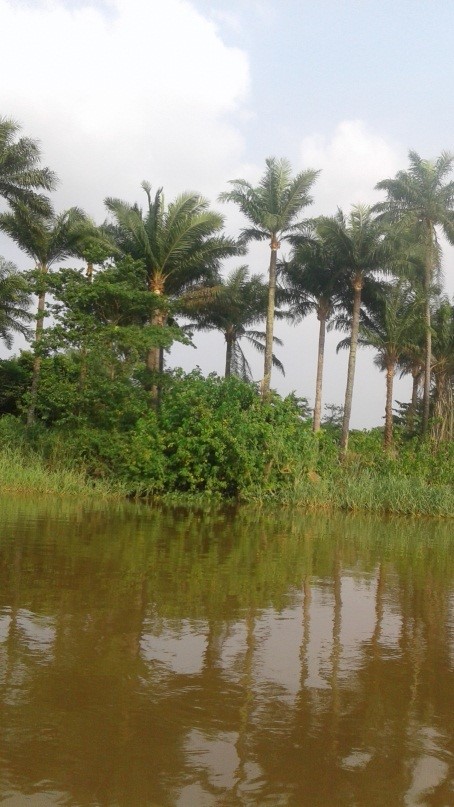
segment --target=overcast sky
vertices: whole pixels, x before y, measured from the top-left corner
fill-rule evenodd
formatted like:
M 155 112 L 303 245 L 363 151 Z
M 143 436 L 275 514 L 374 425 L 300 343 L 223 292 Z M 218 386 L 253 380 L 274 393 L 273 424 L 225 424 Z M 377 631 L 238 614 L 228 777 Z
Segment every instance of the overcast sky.
M 20 121 L 24 133 L 41 141 L 44 163 L 56 171 L 61 181 L 53 199 L 58 210 L 77 204 L 100 222 L 105 218 L 104 198 L 109 195 L 140 202 L 140 182 L 147 178 L 155 188 L 163 185 L 167 201 L 185 189 L 202 192 L 226 215 L 229 233 L 236 234 L 243 221 L 233 207 L 215 201 L 230 179 L 243 177 L 254 183 L 262 176 L 266 156 L 287 157 L 296 171 L 307 168 L 322 169 L 307 215 L 334 213 L 338 205 L 347 211 L 352 203 L 378 201 L 374 183 L 406 167 L 409 148 L 426 158 L 435 158 L 444 150 L 453 150 L 454 106 L 450 101 L 453 76 L 454 2 L 443 0 L 0 0 L 0 113 Z M 310 319 L 295 328 L 278 325 L 276 331 L 285 343 L 278 353 L 286 368 L 286 378 L 274 374 L 272 383 L 282 394 L 294 390 L 313 402 L 317 335 L 317 322 Z M 372 365 L 373 353 L 364 350 L 359 356 L 352 422 L 358 428 L 382 423 L 384 405 L 384 378 Z M 197 338 L 197 349 L 178 347 L 172 352 L 171 363 L 190 369 L 198 364 L 204 372 L 223 370 L 223 339 L 212 334 Z M 324 401 L 341 404 L 344 396 L 347 355 L 335 356 L 338 334 L 328 337 Z M 248 259 L 252 272 L 266 272 L 270 252 L 265 242 L 252 248 Z M 446 291 L 454 294 L 454 252 L 447 249 L 444 264 Z M 1 235 L 0 253 L 27 269 L 27 260 Z M 408 400 L 409 381 L 397 384 L 396 399 Z M 261 361 L 252 361 L 255 374 L 261 376 Z

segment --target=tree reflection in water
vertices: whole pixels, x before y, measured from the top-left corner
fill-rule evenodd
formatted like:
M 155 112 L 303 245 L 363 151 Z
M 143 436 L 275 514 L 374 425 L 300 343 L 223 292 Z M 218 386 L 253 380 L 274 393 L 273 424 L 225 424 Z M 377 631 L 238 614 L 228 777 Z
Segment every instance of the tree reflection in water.
M 185 807 L 192 805 L 447 805 L 452 803 L 453 653 L 453 571 L 451 525 L 434 521 L 391 521 L 278 512 L 181 512 L 134 507 L 93 507 L 12 499 L 0 502 L 0 694 L 2 703 L 0 796 L 7 807 L 49 804 Z

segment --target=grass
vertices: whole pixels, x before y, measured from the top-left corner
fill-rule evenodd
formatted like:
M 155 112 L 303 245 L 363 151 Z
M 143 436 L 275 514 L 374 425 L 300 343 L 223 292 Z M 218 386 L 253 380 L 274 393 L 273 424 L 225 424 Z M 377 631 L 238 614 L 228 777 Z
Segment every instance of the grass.
M 258 495 L 257 502 L 283 504 L 312 511 L 323 510 L 384 514 L 445 517 L 454 518 L 454 489 L 452 485 L 442 484 L 429 484 L 423 479 L 416 477 L 405 477 L 366 470 L 354 472 L 345 470 L 341 473 L 333 473 L 314 481 L 305 475 L 296 480 L 293 488 L 274 496 Z
M 261 491 L 243 498 L 244 503 L 254 502 L 262 504 L 287 505 L 308 510 L 334 510 L 369 513 L 448 517 L 454 517 L 454 486 L 447 484 L 430 484 L 423 478 L 416 476 L 401 476 L 373 469 L 361 469 L 343 468 L 341 472 L 332 472 L 312 480 L 306 473 L 295 480 L 293 485 L 274 494 L 268 494 Z M 5 447 L 0 450 L 0 493 L 9 493 L 76 497 L 80 499 L 115 500 L 125 500 L 128 495 L 127 485 L 115 480 L 90 478 L 82 468 L 72 467 L 54 459 L 45 459 L 26 447 L 19 448 Z M 163 496 L 147 498 L 149 502 L 157 501 L 174 506 L 189 505 L 207 508 L 222 504 L 220 496 L 213 497 L 206 493 L 192 494 L 173 492 Z
M 36 454 L 12 448 L 1 448 L 0 453 L 0 492 L 42 495 L 76 496 L 80 498 L 113 499 L 123 499 L 126 495 L 126 489 L 119 483 L 90 479 L 82 469 L 67 467 L 60 465 L 51 467 L 48 463 Z
M 454 490 L 452 486 L 443 484 L 429 485 L 425 480 L 414 477 L 403 477 L 388 475 L 381 476 L 375 473 L 364 471 L 354 477 L 345 476 L 343 480 L 338 480 L 335 486 L 334 495 L 334 501 L 339 509 L 348 510 L 359 510 L 366 512 L 412 515 L 428 515 L 448 517 L 454 517 Z

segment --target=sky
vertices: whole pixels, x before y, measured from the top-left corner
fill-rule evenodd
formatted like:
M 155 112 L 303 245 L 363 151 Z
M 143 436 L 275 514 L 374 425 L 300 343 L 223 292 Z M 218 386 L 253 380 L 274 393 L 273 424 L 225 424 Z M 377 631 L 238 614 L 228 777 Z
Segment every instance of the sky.
M 216 199 L 232 179 L 242 177 L 255 184 L 262 176 L 267 156 L 288 158 L 295 173 L 308 167 L 322 170 L 313 189 L 313 204 L 302 215 L 334 214 L 339 205 L 347 213 L 353 203 L 373 203 L 382 197 L 373 189 L 377 182 L 407 167 L 410 148 L 428 160 L 454 149 L 454 106 L 450 101 L 453 76 L 454 2 L 445 0 L 164 0 L 0 0 L 0 114 L 17 120 L 23 133 L 40 141 L 44 162 L 58 174 L 60 181 L 53 198 L 57 211 L 78 204 L 100 224 L 106 216 L 103 200 L 108 196 L 143 202 L 140 183 L 147 178 L 155 189 L 163 185 L 166 202 L 187 189 L 204 194 L 226 217 L 226 232 L 236 236 L 245 222 L 232 204 L 221 204 Z M 285 342 L 276 352 L 286 368 L 285 377 L 273 373 L 272 384 L 282 395 L 294 391 L 313 404 L 318 330 L 314 317 L 295 327 L 278 322 L 275 333 Z M 383 423 L 385 379 L 373 365 L 373 351 L 359 351 L 351 425 L 359 429 Z M 178 346 L 172 350 L 168 365 L 223 373 L 224 347 L 222 337 L 212 333 L 195 337 L 195 348 Z M 342 404 L 345 391 L 347 354 L 335 355 L 339 334 L 328 335 L 325 370 L 324 402 Z M 248 257 L 226 266 L 224 271 L 247 261 L 252 273 L 267 273 L 269 246 L 264 242 L 251 248 Z M 5 236 L 0 236 L 0 253 L 24 270 L 31 266 Z M 445 248 L 443 269 L 447 294 L 454 295 L 454 249 Z M 409 400 L 410 382 L 407 378 L 396 384 L 395 400 Z M 261 378 L 262 362 L 245 346 L 256 379 Z M 281 256 L 289 254 L 283 243 Z

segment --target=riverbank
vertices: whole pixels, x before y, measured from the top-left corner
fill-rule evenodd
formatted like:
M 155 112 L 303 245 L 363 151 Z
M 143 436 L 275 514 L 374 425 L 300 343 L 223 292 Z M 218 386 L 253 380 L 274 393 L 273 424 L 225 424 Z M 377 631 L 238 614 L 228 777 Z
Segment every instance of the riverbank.
M 236 501 L 246 504 L 283 506 L 314 511 L 321 510 L 454 518 L 454 491 L 451 484 L 429 484 L 423 479 L 386 474 L 381 475 L 371 470 L 355 470 L 342 468 L 320 477 L 315 471 L 307 473 L 279 491 L 250 493 L 239 497 Z M 150 503 L 156 502 L 177 506 L 216 506 L 233 500 L 216 493 L 192 493 L 172 491 L 168 493 L 152 493 L 145 491 L 140 494 L 129 489 L 125 482 L 114 478 L 93 479 L 85 468 L 65 467 L 31 453 L 23 453 L 20 449 L 4 449 L 0 453 L 0 493 L 63 496 L 101 500 L 124 501 L 128 498 L 142 499 Z
M 351 431 L 347 456 L 339 460 L 339 428 L 330 423 L 314 434 L 306 402 L 291 395 L 284 399 L 276 395 L 263 403 L 253 385 L 234 379 L 204 378 L 195 373 L 186 376 L 176 375 L 168 379 L 169 386 L 163 390 L 158 412 L 147 403 L 133 411 L 120 406 L 107 416 L 95 407 L 87 414 L 67 414 L 65 418 L 42 420 L 28 428 L 20 417 L 9 415 L 0 416 L 0 491 L 33 494 L 71 495 L 122 500 L 131 499 L 180 505 L 209 506 L 231 502 L 244 504 L 288 506 L 310 510 L 336 510 L 454 518 L 454 441 L 438 442 L 409 433 L 405 426 L 395 427 L 393 448 L 384 450 L 382 429 Z

